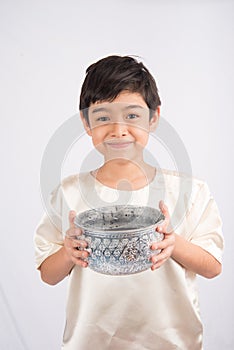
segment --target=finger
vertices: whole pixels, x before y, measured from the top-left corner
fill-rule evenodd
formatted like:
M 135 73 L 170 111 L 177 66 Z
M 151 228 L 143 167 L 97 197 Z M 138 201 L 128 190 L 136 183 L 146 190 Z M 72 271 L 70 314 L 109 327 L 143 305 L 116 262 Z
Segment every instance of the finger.
M 74 227 L 75 228 L 76 227 L 74 221 L 76 216 L 76 212 L 72 210 L 70 211 L 69 212 L 69 223 L 71 228 Z
M 169 246 L 174 246 L 175 242 L 175 236 L 171 233 L 173 232 L 166 234 L 165 233 L 165 237 L 162 241 L 153 243 L 150 248 L 153 250 L 159 250 L 167 248 Z
M 74 264 L 79 266 L 82 267 L 86 268 L 88 266 L 88 262 L 81 259 L 80 258 L 72 257 L 72 261 Z
M 168 259 L 170 255 L 170 252 L 167 252 L 166 249 L 162 251 L 158 254 L 152 256 L 151 258 L 152 264 L 156 264 L 160 262 Z
M 157 269 L 163 265 L 166 261 L 168 259 L 163 259 L 165 260 L 162 260 L 151 266 L 151 270 L 153 271 Z
M 81 237 L 83 233 L 81 229 L 82 228 L 76 227 L 72 227 L 68 229 L 66 233 L 66 237 L 73 239 L 75 239 L 79 237 L 80 235 Z
M 82 240 L 73 239 L 71 244 L 73 248 L 75 248 L 82 249 L 87 248 L 88 244 L 86 241 Z
M 168 225 L 169 223 L 167 219 L 165 218 L 156 228 L 156 230 L 157 232 L 166 234 L 168 233 L 167 231 Z
M 159 207 L 161 211 L 164 215 L 165 217 L 169 217 L 169 213 L 168 208 L 162 199 L 161 201 L 160 199 L 159 206 Z
M 167 229 L 169 224 L 170 219 L 170 215 L 168 209 L 168 208 L 162 199 L 159 203 L 159 207 L 165 218 L 162 223 L 158 226 L 157 226 L 156 230 L 159 232 L 162 232 L 167 233 Z
M 162 260 L 169 259 L 171 256 L 173 252 L 174 246 L 173 242 L 170 242 L 169 246 L 168 243 L 165 249 L 161 249 L 158 254 L 154 254 L 151 258 L 151 261 L 154 263 L 156 263 Z
M 88 258 L 89 254 L 90 253 L 85 250 L 81 250 L 73 249 L 72 256 L 77 259 L 83 259 L 83 260 Z

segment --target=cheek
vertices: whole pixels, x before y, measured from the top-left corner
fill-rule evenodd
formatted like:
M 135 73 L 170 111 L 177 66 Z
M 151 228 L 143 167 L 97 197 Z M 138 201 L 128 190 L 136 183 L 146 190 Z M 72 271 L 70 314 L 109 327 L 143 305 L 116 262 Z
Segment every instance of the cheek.
M 102 154 L 106 153 L 105 152 L 105 149 L 102 141 L 99 137 L 92 137 L 92 142 L 95 149 Z
M 92 141 L 94 145 L 94 146 L 98 146 L 101 142 L 102 143 L 105 136 L 105 130 L 103 130 L 103 128 L 96 127 L 92 129 Z
M 105 138 L 105 134 L 102 133 L 104 132 L 100 132 L 100 131 L 98 132 L 94 132 L 96 133 L 92 134 L 92 141 L 93 145 L 99 152 L 103 154 L 105 151 L 105 147 L 103 143 L 103 142 Z
M 99 148 L 101 146 L 102 142 L 100 138 L 96 136 L 94 137 L 92 137 L 92 141 L 95 148 Z
M 142 145 L 142 146 L 146 146 L 148 142 L 149 136 L 149 132 L 145 130 L 139 128 L 135 130 L 135 137 L 138 143 Z

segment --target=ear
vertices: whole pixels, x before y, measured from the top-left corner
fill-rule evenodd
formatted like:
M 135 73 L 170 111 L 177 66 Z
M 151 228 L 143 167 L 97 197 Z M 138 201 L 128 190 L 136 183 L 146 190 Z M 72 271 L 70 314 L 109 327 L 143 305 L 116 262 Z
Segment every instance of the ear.
M 84 116 L 82 111 L 81 110 L 80 115 L 81 119 L 85 130 L 88 135 L 91 136 L 92 134 L 90 127 L 88 124 L 88 123 Z
M 158 125 L 160 116 L 160 107 L 158 106 L 154 114 L 150 120 L 150 132 L 151 132 L 155 131 Z

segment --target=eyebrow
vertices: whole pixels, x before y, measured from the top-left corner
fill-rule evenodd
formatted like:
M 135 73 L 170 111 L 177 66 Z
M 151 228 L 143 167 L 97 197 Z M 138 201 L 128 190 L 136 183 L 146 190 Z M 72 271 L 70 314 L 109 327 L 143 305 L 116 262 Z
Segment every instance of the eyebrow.
M 145 109 L 145 108 L 139 105 L 129 105 L 124 108 L 125 110 L 130 109 Z
M 91 113 L 93 114 L 101 112 L 108 112 L 111 110 L 109 109 L 104 107 L 101 107 L 93 109 Z M 145 108 L 139 105 L 129 105 L 123 108 L 124 110 L 133 109 L 143 109 Z
M 100 107 L 98 108 L 94 108 L 96 109 L 92 110 L 92 114 L 100 112 L 109 112 L 109 109 L 108 108 Z

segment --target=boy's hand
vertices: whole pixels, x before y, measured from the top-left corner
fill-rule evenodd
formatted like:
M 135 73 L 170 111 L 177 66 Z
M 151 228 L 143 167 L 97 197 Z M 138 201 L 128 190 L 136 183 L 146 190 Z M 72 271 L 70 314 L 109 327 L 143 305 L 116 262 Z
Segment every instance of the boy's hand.
M 158 268 L 167 260 L 171 257 L 174 248 L 175 242 L 175 236 L 174 232 L 168 232 L 168 227 L 170 219 L 170 218 L 167 206 L 165 205 L 163 201 L 160 201 L 159 206 L 160 210 L 161 210 L 165 217 L 165 219 L 161 225 L 157 227 L 157 231 L 164 234 L 164 238 L 161 242 L 153 243 L 151 247 L 152 250 L 161 250 L 161 252 L 157 255 L 152 256 L 151 260 L 153 264 L 152 263 L 151 269 L 152 271 Z
M 80 240 L 76 237 L 82 235 L 82 230 L 79 228 L 75 226 L 74 221 L 76 215 L 76 211 L 70 211 L 69 213 L 69 217 L 70 227 L 66 232 L 66 234 L 64 242 L 64 246 L 68 257 L 73 263 L 82 267 L 87 267 L 88 265 L 87 261 L 83 260 L 88 258 L 89 254 L 86 250 L 83 249 L 87 247 L 87 242 L 83 240 Z

